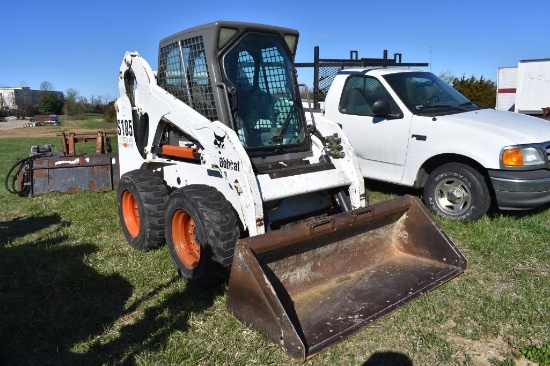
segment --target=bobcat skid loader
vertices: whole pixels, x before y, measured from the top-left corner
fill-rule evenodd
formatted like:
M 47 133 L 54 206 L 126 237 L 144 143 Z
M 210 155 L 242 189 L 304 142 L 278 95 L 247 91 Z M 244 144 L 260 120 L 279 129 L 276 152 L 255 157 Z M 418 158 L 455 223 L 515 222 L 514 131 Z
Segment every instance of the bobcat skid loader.
M 248 23 L 219 21 L 188 29 L 160 41 L 157 74 L 137 52 L 127 52 L 120 67 L 119 80 L 120 96 L 116 102 L 120 167 L 121 176 L 118 188 L 118 208 L 123 232 L 131 246 L 139 250 L 148 250 L 167 243 L 173 261 L 181 276 L 196 283 L 211 283 L 230 273 L 227 301 L 228 310 L 238 318 L 281 343 L 293 358 L 305 360 L 395 309 L 463 272 L 467 261 L 417 199 L 407 196 L 371 206 L 367 205 L 363 179 L 353 150 L 337 123 L 321 118 L 306 117 L 300 97 L 294 63 L 299 33 L 292 29 Z

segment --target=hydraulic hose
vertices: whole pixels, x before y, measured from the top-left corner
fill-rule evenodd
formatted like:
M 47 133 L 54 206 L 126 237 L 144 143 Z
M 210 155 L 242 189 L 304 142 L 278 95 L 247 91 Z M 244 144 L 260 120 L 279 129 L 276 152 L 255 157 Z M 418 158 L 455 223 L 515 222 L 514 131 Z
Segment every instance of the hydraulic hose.
M 351 210 L 352 208 L 351 202 L 349 196 L 347 196 L 344 188 L 339 188 L 336 192 L 335 196 L 338 204 L 342 212 L 347 212 Z M 330 163 L 330 158 L 326 155 L 321 155 L 320 160 L 326 163 Z
M 32 166 L 32 161 L 42 155 L 36 155 L 29 157 L 20 159 L 11 167 L 6 176 L 5 181 L 5 187 L 7 191 L 13 194 L 17 194 L 20 196 L 25 196 L 29 194 L 31 190 L 31 178 L 30 174 Z M 19 186 L 22 188 L 18 188 L 16 183 L 21 172 L 23 172 L 23 182 L 19 182 Z

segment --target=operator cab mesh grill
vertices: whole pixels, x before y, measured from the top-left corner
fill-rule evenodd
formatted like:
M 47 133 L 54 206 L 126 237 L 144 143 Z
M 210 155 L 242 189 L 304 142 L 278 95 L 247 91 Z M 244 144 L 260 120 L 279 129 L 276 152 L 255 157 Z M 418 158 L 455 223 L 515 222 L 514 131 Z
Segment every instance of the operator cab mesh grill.
M 161 87 L 197 111 L 210 120 L 213 121 L 218 119 L 208 68 L 202 36 L 198 36 L 175 42 L 161 48 L 159 55 L 159 65 L 158 82 Z

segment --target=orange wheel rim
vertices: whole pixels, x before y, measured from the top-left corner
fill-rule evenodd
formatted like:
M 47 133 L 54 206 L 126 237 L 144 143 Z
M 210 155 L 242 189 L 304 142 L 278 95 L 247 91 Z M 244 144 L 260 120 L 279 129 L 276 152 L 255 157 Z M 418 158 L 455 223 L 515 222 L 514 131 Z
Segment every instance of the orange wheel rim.
M 174 248 L 177 255 L 186 268 L 190 269 L 194 269 L 198 266 L 200 259 L 201 247 L 197 242 L 195 236 L 195 223 L 192 217 L 185 211 L 180 209 L 174 212 L 172 219 L 172 239 L 174 244 Z
M 124 191 L 121 198 L 121 204 L 123 220 L 126 227 L 130 235 L 134 238 L 138 236 L 140 229 L 140 219 L 139 212 L 136 199 L 133 194 L 129 191 Z

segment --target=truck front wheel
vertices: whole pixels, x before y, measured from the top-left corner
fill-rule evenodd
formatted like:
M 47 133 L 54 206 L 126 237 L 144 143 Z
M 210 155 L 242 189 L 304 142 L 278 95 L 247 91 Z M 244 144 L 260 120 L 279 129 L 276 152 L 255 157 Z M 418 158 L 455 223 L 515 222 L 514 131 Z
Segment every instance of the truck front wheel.
M 438 215 L 451 219 L 456 220 L 472 221 L 480 218 L 487 213 L 491 203 L 489 191 L 485 179 L 478 171 L 467 165 L 459 163 L 450 163 L 441 166 L 434 170 L 429 176 L 424 188 L 424 201 L 426 206 Z
M 218 282 L 231 267 L 235 245 L 240 233 L 236 217 L 231 205 L 219 191 L 212 187 L 204 185 L 189 185 L 176 190 L 170 195 L 165 214 L 166 230 L 166 241 L 172 258 L 181 276 L 195 283 L 209 284 Z

